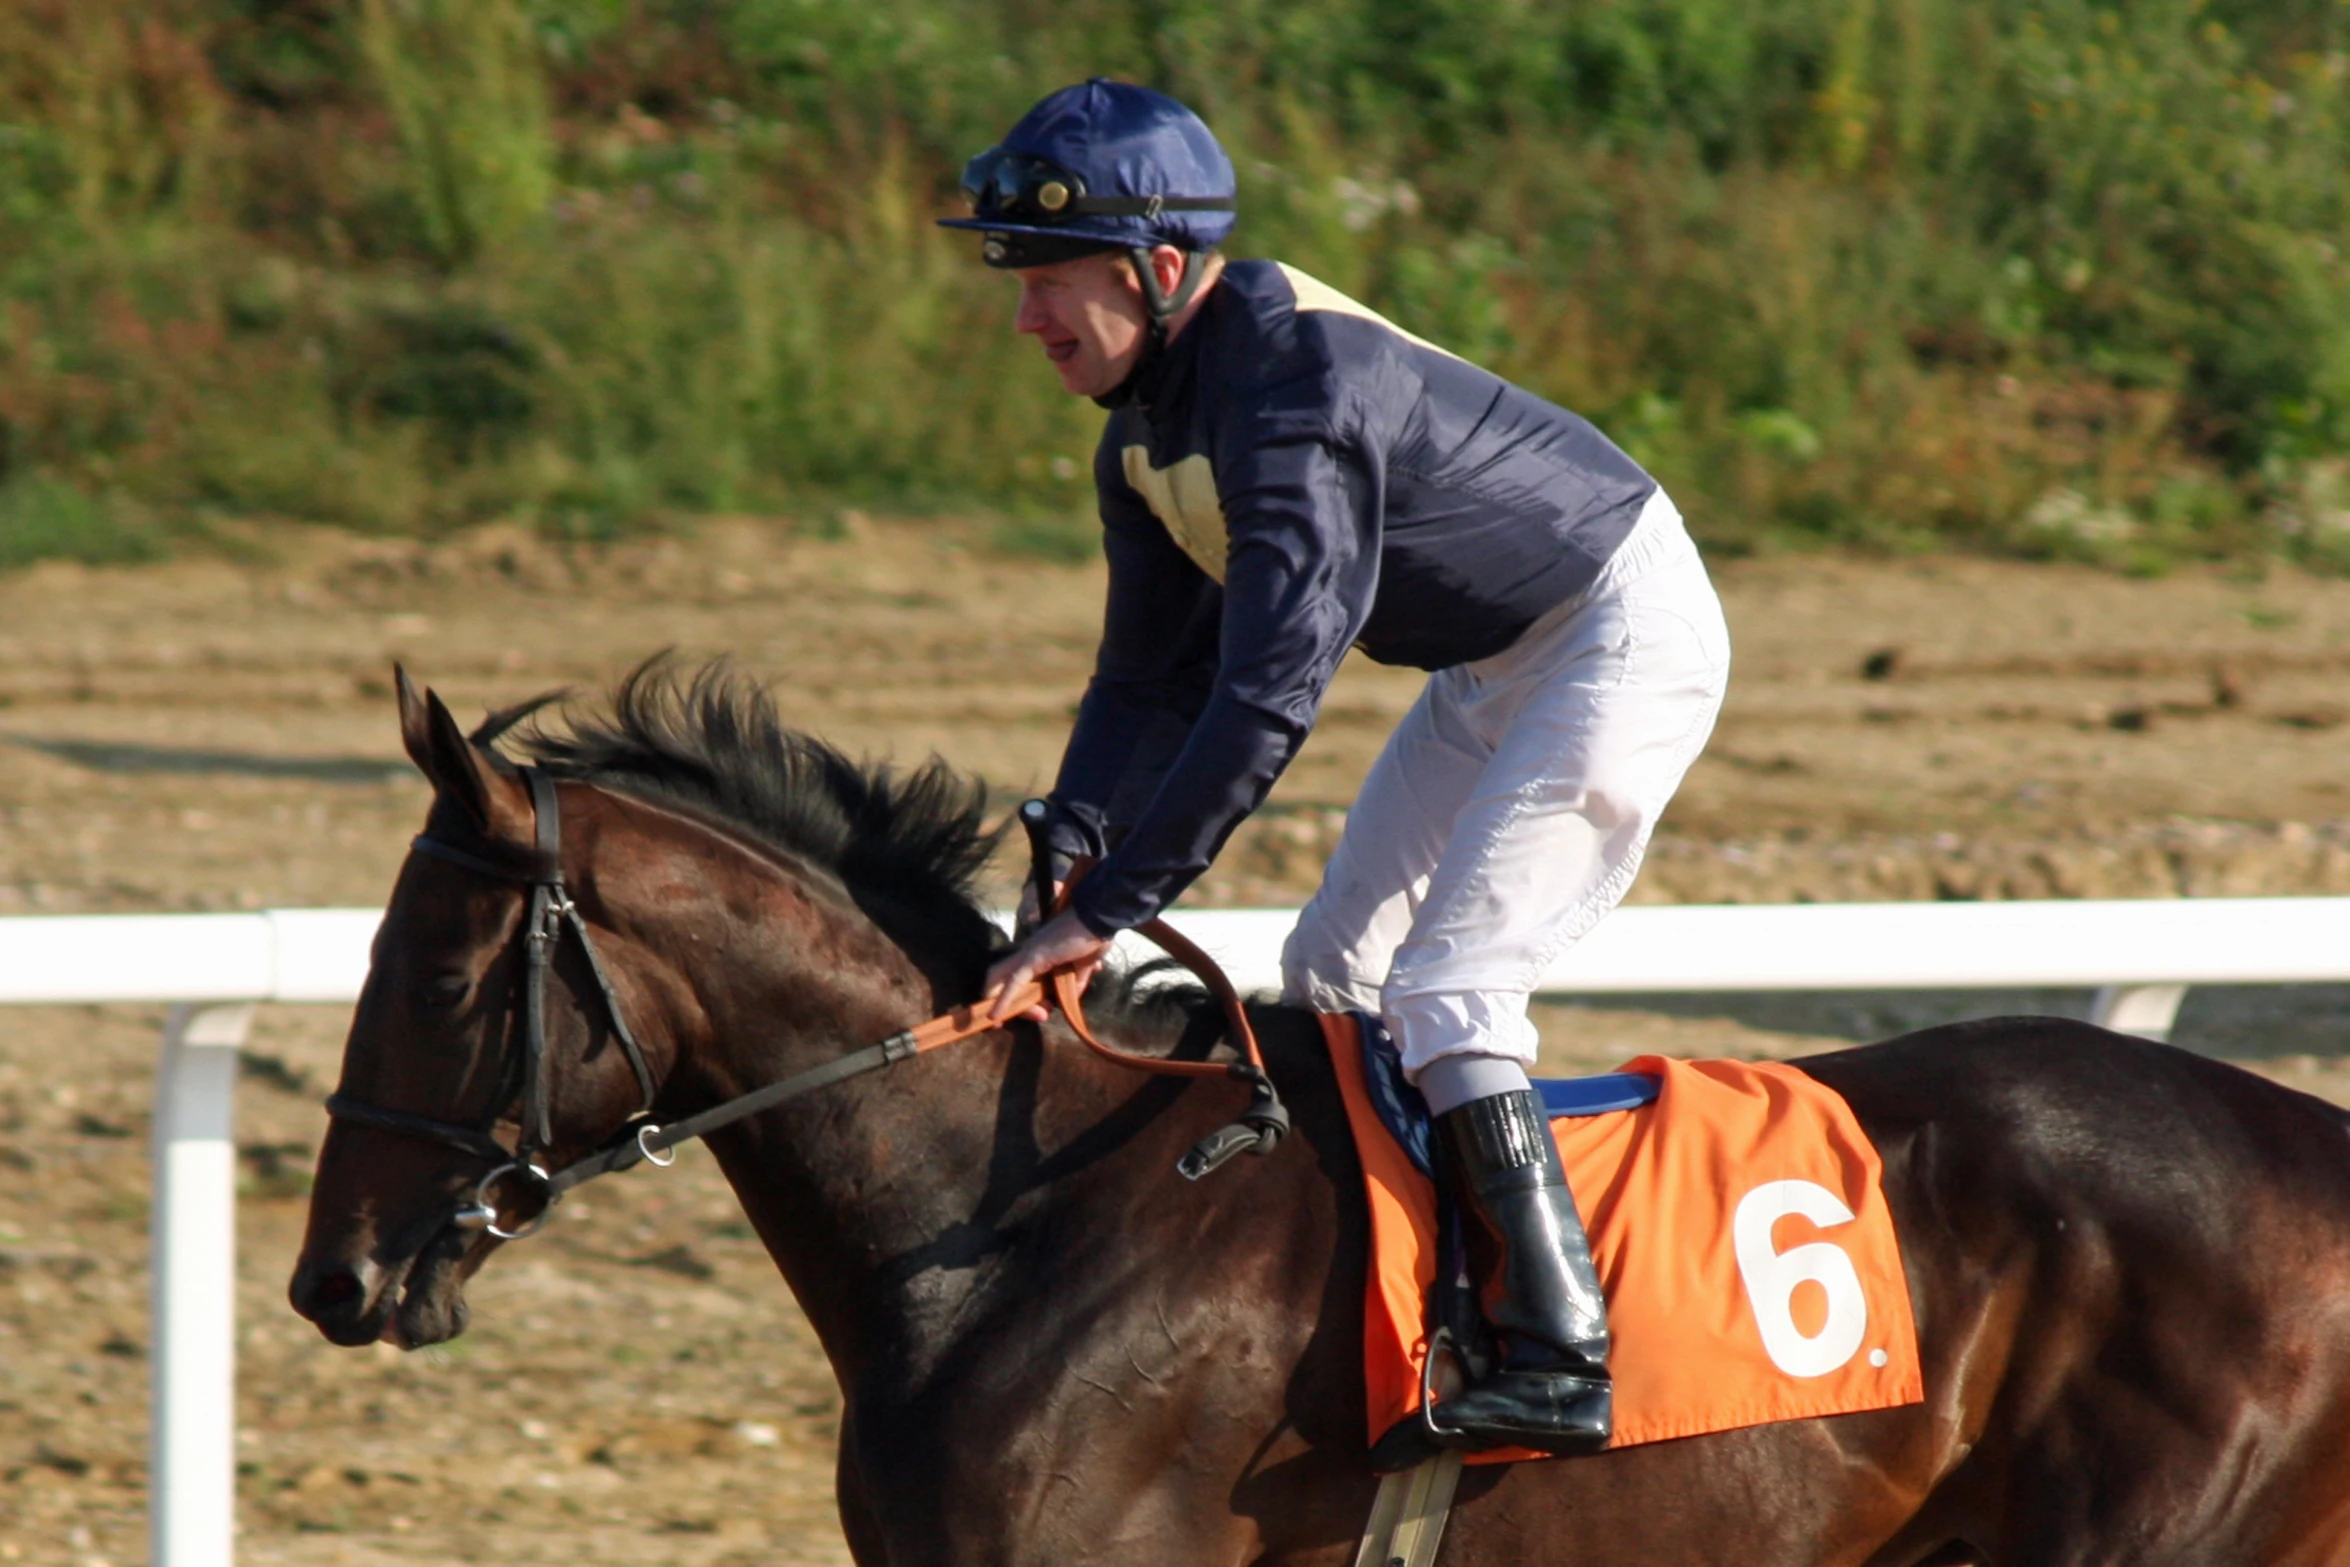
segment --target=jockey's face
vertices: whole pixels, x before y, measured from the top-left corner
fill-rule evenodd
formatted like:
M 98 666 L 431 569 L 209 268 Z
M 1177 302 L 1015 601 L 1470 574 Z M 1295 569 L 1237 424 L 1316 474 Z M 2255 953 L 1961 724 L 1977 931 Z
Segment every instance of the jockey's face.
M 1149 313 L 1129 259 L 1122 252 L 1110 251 L 1017 271 L 1021 292 L 1016 329 L 1037 338 L 1069 394 L 1099 397 L 1115 390 L 1132 370 L 1145 345 Z M 1181 253 L 1162 245 L 1151 256 L 1163 287 L 1172 288 L 1182 272 Z

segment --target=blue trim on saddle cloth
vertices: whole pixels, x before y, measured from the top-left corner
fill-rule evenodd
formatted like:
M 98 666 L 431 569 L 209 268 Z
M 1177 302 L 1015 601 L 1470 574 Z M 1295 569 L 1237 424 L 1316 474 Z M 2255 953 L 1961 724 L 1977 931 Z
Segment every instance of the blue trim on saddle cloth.
M 1399 1051 L 1381 1018 L 1357 1011 L 1368 1095 L 1383 1124 L 1418 1170 L 1433 1180 L 1432 1121 L 1424 1099 L 1405 1077 Z M 1637 1108 L 1656 1102 L 1661 1090 L 1661 1078 L 1642 1074 L 1614 1073 L 1571 1079 L 1532 1079 L 1532 1084 L 1551 1118 L 1587 1116 Z
M 1356 1012 L 1368 1096 L 1383 1124 L 1422 1175 L 1434 1180 L 1432 1154 L 1433 1125 L 1425 1100 L 1404 1075 L 1399 1051 L 1382 1020 L 1375 1015 Z
M 1655 1102 L 1661 1094 L 1661 1078 L 1644 1074 L 1614 1073 L 1571 1079 L 1532 1079 L 1532 1084 L 1550 1117 L 1579 1117 L 1639 1108 Z

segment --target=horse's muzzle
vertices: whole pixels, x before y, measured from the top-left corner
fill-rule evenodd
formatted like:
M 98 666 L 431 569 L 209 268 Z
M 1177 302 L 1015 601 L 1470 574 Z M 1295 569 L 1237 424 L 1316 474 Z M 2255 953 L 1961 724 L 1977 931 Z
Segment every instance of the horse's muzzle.
M 294 1311 L 317 1326 L 328 1341 L 350 1348 L 384 1340 L 408 1349 L 444 1341 L 462 1334 L 470 1317 L 461 1290 L 476 1233 L 450 1224 L 438 1228 L 416 1252 L 390 1266 L 365 1256 L 355 1258 L 326 1251 L 305 1252 L 289 1283 L 288 1300 Z

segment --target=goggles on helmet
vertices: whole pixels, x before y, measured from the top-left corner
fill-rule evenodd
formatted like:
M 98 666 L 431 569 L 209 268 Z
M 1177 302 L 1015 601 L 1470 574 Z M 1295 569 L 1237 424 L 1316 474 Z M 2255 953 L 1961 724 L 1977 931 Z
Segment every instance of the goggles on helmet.
M 1043 159 L 1006 151 L 998 146 L 976 156 L 966 165 L 961 186 L 976 217 L 1047 224 L 1073 216 L 1072 203 L 1083 198 L 1085 187 L 1081 178 Z
M 1130 196 L 1089 196 L 1083 178 L 1045 159 L 998 146 L 976 156 L 966 165 L 961 184 L 975 216 L 983 220 L 1049 225 L 1081 217 L 1135 216 L 1153 218 L 1167 211 L 1233 211 L 1236 203 L 1228 197 Z

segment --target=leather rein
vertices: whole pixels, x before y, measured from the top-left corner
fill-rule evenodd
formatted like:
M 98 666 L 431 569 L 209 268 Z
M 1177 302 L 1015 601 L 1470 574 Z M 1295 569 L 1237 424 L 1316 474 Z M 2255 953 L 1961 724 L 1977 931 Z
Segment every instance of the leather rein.
M 559 805 L 555 781 L 540 767 L 524 767 L 535 815 L 535 854 L 527 869 L 499 863 L 424 833 L 412 840 L 411 849 L 475 873 L 529 887 L 529 907 L 521 933 L 526 964 L 520 1000 L 522 1043 L 516 1143 L 510 1149 L 491 1134 L 505 1115 L 494 1112 L 486 1124 L 468 1125 L 372 1104 L 339 1091 L 324 1102 L 330 1117 L 466 1152 L 491 1166 L 450 1222 L 511 1241 L 537 1232 L 565 1192 L 589 1180 L 643 1163 L 668 1166 L 678 1145 L 810 1093 L 1001 1027 L 982 1003 L 963 1005 L 870 1045 L 664 1125 L 650 1118 L 658 1087 L 562 874 Z M 1267 1072 L 1241 998 L 1211 957 L 1155 919 L 1137 930 L 1200 979 L 1219 1002 L 1242 1059 L 1230 1062 L 1179 1060 L 1130 1054 L 1103 1042 L 1085 1019 L 1077 976 L 1066 968 L 1026 983 L 1005 1000 L 1007 1013 L 1051 1004 L 1089 1051 L 1116 1066 L 1147 1074 L 1236 1080 L 1251 1087 L 1251 1101 L 1238 1120 L 1204 1139 L 1177 1162 L 1178 1173 L 1195 1181 L 1240 1153 L 1269 1154 L 1285 1136 L 1290 1121 Z M 553 957 L 567 930 L 575 937 L 642 1095 L 641 1107 L 614 1134 L 581 1158 L 550 1172 L 540 1157 L 552 1146 L 545 992 Z M 496 1191 L 511 1175 L 538 1196 L 539 1208 L 514 1229 L 500 1227 Z

